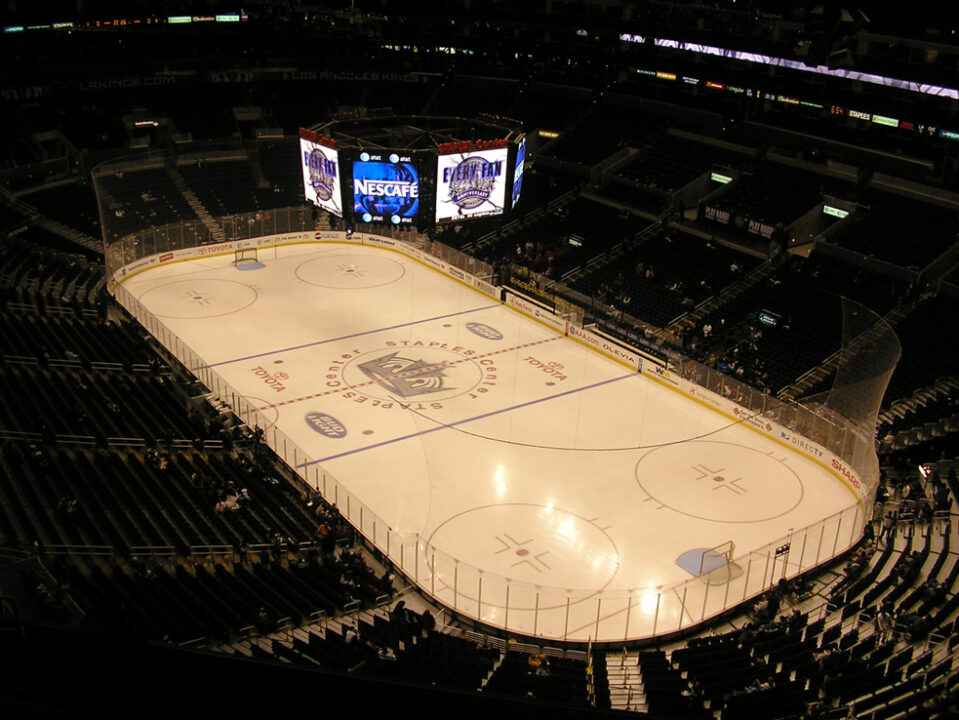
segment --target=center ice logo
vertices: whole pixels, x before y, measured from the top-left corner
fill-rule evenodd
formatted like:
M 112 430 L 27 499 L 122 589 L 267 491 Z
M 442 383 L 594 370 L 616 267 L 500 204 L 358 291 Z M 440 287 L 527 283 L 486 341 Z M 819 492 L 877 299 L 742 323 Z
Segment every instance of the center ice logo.
M 437 392 L 451 388 L 444 387 L 444 364 L 433 364 L 418 360 L 402 357 L 395 352 L 360 364 L 359 368 L 369 377 L 404 398 Z

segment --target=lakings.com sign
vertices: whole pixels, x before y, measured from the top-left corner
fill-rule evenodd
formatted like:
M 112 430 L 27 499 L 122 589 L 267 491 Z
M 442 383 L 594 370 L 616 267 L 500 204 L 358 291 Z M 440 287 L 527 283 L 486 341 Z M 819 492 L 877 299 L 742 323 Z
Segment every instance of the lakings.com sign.
M 499 214 L 503 212 L 506 195 L 506 171 L 508 148 L 492 149 L 437 156 L 436 222 Z
M 304 188 L 306 200 L 317 205 L 338 217 L 342 217 L 342 211 L 339 194 L 338 179 L 338 155 L 336 150 L 301 137 L 300 146 Z
M 385 159 L 383 155 L 361 152 L 359 161 L 353 161 L 353 184 L 354 210 L 357 220 L 364 223 L 389 222 L 393 224 L 412 224 L 419 209 L 419 176 L 409 157 L 392 153 Z

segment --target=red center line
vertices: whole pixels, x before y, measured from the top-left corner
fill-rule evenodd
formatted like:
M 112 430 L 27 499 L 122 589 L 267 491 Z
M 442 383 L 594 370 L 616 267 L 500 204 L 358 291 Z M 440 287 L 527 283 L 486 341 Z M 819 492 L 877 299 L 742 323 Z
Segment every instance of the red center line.
M 341 387 L 260 407 L 254 408 L 254 412 L 261 412 L 265 410 L 293 404 L 304 401 L 341 393 L 383 383 L 396 378 L 414 377 L 419 374 L 435 372 L 437 367 L 450 367 L 463 362 L 473 361 L 557 340 L 562 336 L 557 336 L 494 351 L 479 355 L 465 357 L 440 363 L 433 364 L 429 367 L 397 373 L 387 378 L 375 379 L 365 382 Z

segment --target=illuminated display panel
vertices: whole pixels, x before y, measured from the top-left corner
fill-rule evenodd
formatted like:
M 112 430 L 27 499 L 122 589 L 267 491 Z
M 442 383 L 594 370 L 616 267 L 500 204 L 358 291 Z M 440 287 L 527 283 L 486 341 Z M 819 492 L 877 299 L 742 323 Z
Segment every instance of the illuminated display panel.
M 412 224 L 419 210 L 419 175 L 408 155 L 361 152 L 358 159 L 353 162 L 353 186 L 354 210 L 357 221 L 368 223 L 389 222 L 393 224 Z
M 436 222 L 501 214 L 504 210 L 506 190 L 508 147 L 437 156 L 436 195 Z
M 306 200 L 315 204 L 338 217 L 342 217 L 341 195 L 339 183 L 338 151 L 301 136 L 299 140 L 304 189 Z
M 873 123 L 890 127 L 899 127 L 899 120 L 891 117 L 874 114 L 872 116 L 872 121 Z
M 523 137 L 518 146 L 514 170 L 514 176 L 512 190 L 511 208 L 516 206 L 520 198 L 522 190 L 524 169 L 525 169 L 526 147 L 526 138 Z

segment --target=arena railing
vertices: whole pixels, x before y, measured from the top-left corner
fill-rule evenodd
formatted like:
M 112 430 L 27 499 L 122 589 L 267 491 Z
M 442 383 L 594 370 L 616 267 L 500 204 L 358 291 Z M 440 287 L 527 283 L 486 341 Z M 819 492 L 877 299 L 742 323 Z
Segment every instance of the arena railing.
M 793 579 L 838 558 L 858 542 L 871 514 L 879 467 L 872 439 L 853 426 L 844 426 L 801 406 L 780 401 L 690 360 L 673 360 L 669 367 L 707 391 L 725 397 L 735 395 L 736 402 L 755 417 L 767 418 L 832 451 L 858 473 L 867 487 L 847 507 L 814 523 L 733 557 L 726 582 L 711 584 L 698 576 L 666 586 L 618 588 L 565 588 L 541 586 L 492 573 L 446 553 L 420 534 L 397 532 L 338 479 L 313 462 L 311 457 L 170 329 L 116 279 L 110 285 L 116 300 L 215 395 L 249 426 L 265 427 L 264 439 L 277 455 L 352 524 L 369 544 L 389 560 L 417 588 L 462 618 L 467 618 L 485 628 L 534 638 L 571 643 L 622 643 L 676 633 L 714 618 L 777 586 L 782 579 Z M 165 252 L 187 238 L 203 236 L 188 227 L 182 232 L 163 231 L 123 238 L 107 250 L 110 278 L 124 265 L 147 257 L 146 252 Z M 235 220 L 232 231 L 251 237 L 267 229 L 313 230 L 315 226 L 309 209 L 289 208 Z M 488 266 L 462 256 L 463 270 L 485 274 Z M 427 247 L 418 237 L 405 233 L 401 235 Z M 446 258 L 456 257 L 446 249 Z

